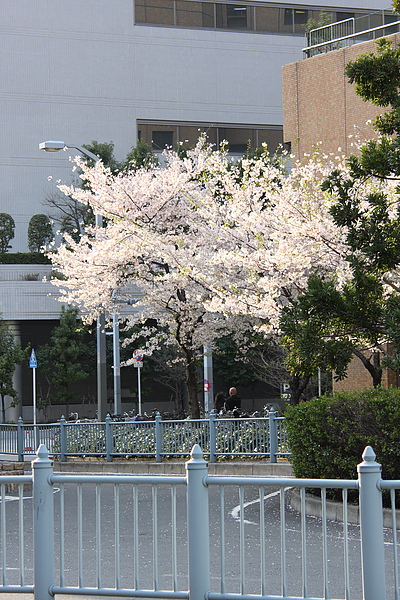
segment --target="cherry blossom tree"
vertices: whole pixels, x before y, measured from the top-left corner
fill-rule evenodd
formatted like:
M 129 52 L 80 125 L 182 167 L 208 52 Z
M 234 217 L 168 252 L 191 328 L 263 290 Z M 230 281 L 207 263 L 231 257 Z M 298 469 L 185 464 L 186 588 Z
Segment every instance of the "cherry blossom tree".
M 114 175 L 100 164 L 92 168 L 80 163 L 83 175 L 89 185 L 86 189 L 74 189 L 63 187 L 63 191 L 105 216 L 106 228 L 88 227 L 86 233 L 78 242 L 67 235 L 65 244 L 60 247 L 54 260 L 58 269 L 66 277 L 65 281 L 54 281 L 61 287 L 63 300 L 84 307 L 86 320 L 91 320 L 100 311 L 116 312 L 116 297 L 120 300 L 128 299 L 132 292 L 130 286 L 135 285 L 140 288 L 141 300 L 137 303 L 127 326 L 156 320 L 158 328 L 148 327 L 148 340 L 145 352 L 150 354 L 161 343 L 176 343 L 186 366 L 190 415 L 199 417 L 198 391 L 196 373 L 196 359 L 203 344 L 213 338 L 228 326 L 227 316 L 208 311 L 205 306 L 211 292 L 196 275 L 199 263 L 195 259 L 193 265 L 188 267 L 187 255 L 195 257 L 205 243 L 199 234 L 195 218 L 197 205 L 209 194 L 201 178 L 205 161 L 211 160 L 212 152 L 199 147 L 190 158 L 179 158 L 178 154 L 170 153 L 165 169 L 158 166 L 139 170 L 135 173 Z
M 338 226 L 331 215 L 332 191 L 325 190 L 322 184 L 336 167 L 346 176 L 347 166 L 340 157 L 314 155 L 307 164 L 293 166 L 288 175 L 282 162 L 270 158 L 267 154 L 233 163 L 223 150 L 215 151 L 201 139 L 194 149 L 183 154 L 167 152 L 165 166 L 153 166 L 130 173 L 113 174 L 100 163 L 93 167 L 78 163 L 87 186 L 79 189 L 61 186 L 63 191 L 105 218 L 105 228 L 89 227 L 79 242 L 68 237 L 53 259 L 57 268 L 66 278 L 54 280 L 62 291 L 62 300 L 83 307 L 88 321 L 102 311 L 116 312 L 116 298 L 129 298 L 133 285 L 140 289 L 141 298 L 127 325 L 155 320 L 159 328 L 149 328 L 146 352 L 150 354 L 161 343 L 175 343 L 179 349 L 186 367 L 191 417 L 199 416 L 196 361 L 201 346 L 228 331 L 233 331 L 239 341 L 242 332 L 252 329 L 267 336 L 279 335 L 279 325 L 282 309 L 289 306 L 307 290 L 310 276 L 332 279 L 340 290 L 353 275 L 347 257 L 349 249 L 345 228 Z M 376 190 L 382 183 L 373 179 L 363 183 L 369 190 Z

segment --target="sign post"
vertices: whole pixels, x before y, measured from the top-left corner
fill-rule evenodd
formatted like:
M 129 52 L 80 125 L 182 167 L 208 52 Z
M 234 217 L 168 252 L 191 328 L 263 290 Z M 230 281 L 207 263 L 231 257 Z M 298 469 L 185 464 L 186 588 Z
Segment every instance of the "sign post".
M 208 345 L 204 345 L 203 352 L 203 358 L 204 380 L 203 379 L 204 387 L 204 407 L 205 413 L 209 413 L 213 410 L 214 406 L 213 381 L 213 374 L 212 351 L 211 344 L 206 344 Z
M 138 369 L 138 414 L 140 415 L 142 414 L 141 399 L 141 376 L 140 371 L 143 366 L 143 355 L 139 352 L 141 351 L 136 351 L 133 353 L 134 363 L 134 367 Z
M 36 374 L 37 362 L 36 355 L 34 349 L 32 349 L 30 357 L 29 366 L 32 370 L 32 385 L 33 393 L 32 391 L 33 397 L 33 425 L 34 431 L 35 448 L 35 452 L 38 446 L 37 439 L 36 415 Z

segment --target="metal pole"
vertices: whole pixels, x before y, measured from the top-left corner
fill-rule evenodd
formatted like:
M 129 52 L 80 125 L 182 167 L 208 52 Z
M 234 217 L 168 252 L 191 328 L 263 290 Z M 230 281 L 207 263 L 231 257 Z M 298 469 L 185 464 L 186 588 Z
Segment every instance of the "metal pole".
M 155 418 L 155 422 L 156 444 L 156 462 L 162 462 L 162 453 L 163 449 L 162 444 L 162 426 L 161 422 L 162 420 L 161 416 L 159 412 L 157 412 Z
M 32 376 L 33 398 L 33 428 L 34 444 L 35 444 L 34 448 L 35 452 L 38 448 L 37 428 L 36 423 L 36 367 L 32 367 Z
M 121 397 L 121 386 L 120 363 L 120 355 L 119 332 L 119 324 L 118 315 L 114 314 L 113 317 L 113 360 L 114 364 L 113 368 L 114 372 L 114 414 L 122 414 Z
M 41 444 L 37 451 L 37 458 L 32 462 L 33 482 L 33 499 L 34 509 L 33 513 L 34 517 L 33 525 L 34 545 L 34 600 L 54 600 L 54 596 L 51 592 L 51 588 L 55 584 L 54 561 L 54 500 L 53 487 L 50 480 L 53 473 L 53 463 L 49 458 L 48 452 L 45 445 Z
M 203 350 L 204 378 L 204 409 L 205 413 L 210 413 L 213 408 L 214 404 L 213 399 L 214 394 L 213 391 L 213 375 L 212 352 L 212 348 L 210 342 L 204 346 Z
M 105 316 L 103 312 L 97 319 L 97 329 L 96 333 L 97 345 L 97 379 L 98 419 L 99 422 L 103 422 L 107 412 L 107 379 L 106 356 L 106 346 L 105 323 Z
M 187 522 L 188 538 L 189 580 L 189 600 L 204 600 L 210 590 L 210 552 L 209 519 L 208 488 L 204 483 L 208 473 L 207 463 L 203 458 L 203 452 L 197 443 L 191 451 L 191 458 L 185 465 L 187 473 L 187 504 L 188 518 Z
M 140 373 L 141 369 L 141 363 L 137 364 L 138 378 L 138 414 L 140 415 L 142 414 L 141 397 L 141 377 Z
M 17 428 L 17 445 L 18 461 L 21 462 L 24 460 L 24 441 L 23 422 L 22 417 L 18 417 Z
M 381 473 L 381 465 L 375 461 L 376 456 L 371 446 L 366 446 L 362 457 L 364 461 L 357 466 L 359 487 L 361 547 L 363 596 L 364 600 L 385 600 L 386 596 L 385 589 L 385 570 L 383 524 L 382 494 L 380 489 Z
M 112 428 L 112 422 L 111 418 L 109 414 L 106 415 L 105 422 L 106 446 L 106 461 L 108 462 L 112 462 Z
M 209 445 L 210 459 L 210 463 L 216 463 L 216 417 L 214 409 L 209 413 Z
M 62 415 L 60 419 L 60 458 L 61 462 L 67 462 L 67 443 L 66 422 L 65 417 Z
M 277 443 L 277 428 L 276 421 L 275 416 L 276 418 L 276 413 L 273 409 L 270 410 L 268 415 L 269 419 L 269 430 L 270 452 L 270 463 L 276 463 L 277 461 L 278 444 Z

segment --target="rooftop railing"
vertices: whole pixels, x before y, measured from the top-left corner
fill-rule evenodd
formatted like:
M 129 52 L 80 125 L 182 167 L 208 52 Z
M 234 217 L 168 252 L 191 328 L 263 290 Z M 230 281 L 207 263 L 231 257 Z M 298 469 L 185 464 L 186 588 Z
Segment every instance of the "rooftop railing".
M 307 46 L 303 49 L 304 57 L 307 58 L 362 42 L 372 40 L 399 32 L 400 19 L 399 15 L 388 14 L 383 11 L 356 18 L 351 18 L 310 30 L 306 35 L 306 40 Z

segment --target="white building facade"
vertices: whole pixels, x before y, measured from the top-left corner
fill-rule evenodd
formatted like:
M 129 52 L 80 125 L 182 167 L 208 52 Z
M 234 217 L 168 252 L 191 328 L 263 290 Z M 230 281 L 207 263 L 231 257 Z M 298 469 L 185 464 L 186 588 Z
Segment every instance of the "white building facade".
M 272 150 L 282 141 L 281 67 L 301 59 L 304 45 L 304 25 L 309 18 L 318 18 L 321 10 L 331 13 L 333 21 L 390 8 L 385 0 L 347 0 L 340 5 L 333 0 L 304 1 L 299 4 L 261 1 L 199 2 L 191 0 L 105 0 L 14 0 L 0 3 L 1 58 L 0 63 L 2 133 L 0 137 L 0 212 L 10 213 L 16 224 L 11 252 L 26 252 L 28 223 L 32 215 L 48 211 L 42 201 L 55 191 L 55 180 L 71 181 L 71 163 L 67 160 L 74 152 L 43 153 L 37 146 L 44 140 L 62 140 L 71 145 L 89 143 L 93 140 L 115 143 L 115 156 L 122 160 L 138 138 L 151 143 L 157 152 L 179 140 L 194 143 L 200 130 L 206 131 L 214 144 L 227 138 L 231 152 L 241 153 L 250 142 L 254 148 L 266 141 Z M 22 275 L 14 276 L 0 266 L 0 314 L 12 323 L 16 332 L 25 322 L 57 320 L 60 304 L 47 297 L 52 287 L 39 281 L 26 280 L 26 275 L 40 272 L 38 268 L 24 268 Z

